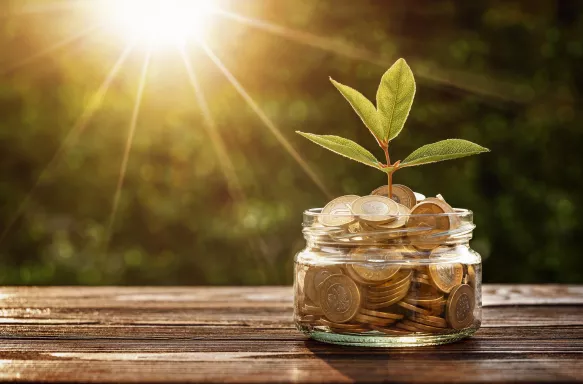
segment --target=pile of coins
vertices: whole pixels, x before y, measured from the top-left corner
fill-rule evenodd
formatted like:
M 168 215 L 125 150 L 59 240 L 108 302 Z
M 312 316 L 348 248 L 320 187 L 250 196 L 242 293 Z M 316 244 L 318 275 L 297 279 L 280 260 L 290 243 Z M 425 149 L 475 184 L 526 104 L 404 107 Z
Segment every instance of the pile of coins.
M 463 227 L 459 216 L 451 206 L 440 196 L 426 198 L 403 185 L 395 184 L 392 188 L 392 199 L 387 196 L 387 186 L 383 186 L 372 191 L 371 195 L 366 196 L 348 195 L 336 198 L 327 204 L 318 215 L 317 219 L 306 230 L 319 236 L 319 240 L 328 240 L 347 244 L 372 243 L 410 244 L 415 246 L 417 250 L 429 251 L 443 244 L 444 240 L 454 231 L 461 233 L 473 230 L 473 226 Z
M 401 185 L 394 185 L 392 198 L 386 197 L 387 187 L 380 187 L 367 196 L 343 196 L 328 203 L 309 229 L 321 240 L 328 238 L 337 243 L 348 243 L 351 249 L 346 254 L 347 260 L 332 262 L 322 260 L 296 265 L 296 319 L 300 327 L 311 329 L 318 327 L 337 333 L 353 333 L 374 332 L 397 336 L 421 333 L 445 333 L 473 326 L 476 301 L 476 271 L 474 265 L 450 261 L 438 255 L 456 252 L 455 246 L 444 245 L 442 234 L 460 227 L 460 219 L 455 215 L 438 215 L 455 211 L 440 197 L 426 198 Z
M 380 269 L 363 264 L 348 263 L 339 265 L 321 266 L 298 265 L 297 293 L 301 297 L 297 302 L 297 312 L 301 325 L 326 326 L 332 331 L 340 333 L 355 333 L 376 331 L 392 335 L 405 335 L 413 333 L 438 333 L 470 327 L 474 323 L 475 289 L 475 273 L 473 265 L 466 265 L 459 263 L 435 264 L 424 266 L 393 265 Z

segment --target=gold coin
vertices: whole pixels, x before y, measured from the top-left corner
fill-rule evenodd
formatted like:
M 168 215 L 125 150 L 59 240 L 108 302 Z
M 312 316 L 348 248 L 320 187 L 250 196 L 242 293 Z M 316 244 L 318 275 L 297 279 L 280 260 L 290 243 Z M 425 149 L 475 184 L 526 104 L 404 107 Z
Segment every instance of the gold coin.
M 319 305 L 319 295 L 318 286 L 328 277 L 334 274 L 342 274 L 342 269 L 336 266 L 318 267 L 311 266 L 307 271 L 304 280 L 304 290 L 307 296 L 314 304 Z
M 397 260 L 403 257 L 399 254 L 396 254 L 389 252 L 385 249 L 379 248 L 356 248 L 350 252 L 350 257 L 357 260 L 363 258 L 374 261 L 363 263 L 348 264 L 347 267 L 351 269 L 357 274 L 360 279 L 358 280 L 366 283 L 375 284 L 383 283 L 391 279 L 399 270 L 401 266 L 399 265 L 388 265 L 382 261 L 384 260 L 388 261 Z
M 405 323 L 401 322 L 394 325 L 398 328 L 399 328 L 411 331 L 412 332 L 423 332 L 418 328 L 408 324 L 403 324 Z
M 415 274 L 415 276 L 423 279 L 429 280 L 430 278 L 431 277 L 427 274 L 422 272 L 416 271 Z
M 377 331 L 390 335 L 399 336 L 405 336 L 410 334 L 412 332 L 405 330 L 401 329 L 397 329 L 393 327 L 389 328 L 379 327 L 380 326 L 371 325 L 370 328 Z
M 396 304 L 408 310 L 413 311 L 424 315 L 428 315 L 431 313 L 425 309 L 402 301 Z
M 325 226 L 342 226 L 347 225 L 355 221 L 355 217 L 352 215 L 351 204 L 360 197 L 356 195 L 345 195 L 332 200 L 322 209 L 321 214 L 318 215 L 318 221 Z
M 386 319 L 378 318 L 371 316 L 361 314 L 357 314 L 354 318 L 355 321 L 358 321 L 367 324 L 371 324 L 383 326 L 389 325 L 397 321 L 396 319 Z
M 471 325 L 474 319 L 473 311 L 475 304 L 475 297 L 473 289 L 468 284 L 461 284 L 452 289 L 447 302 L 446 309 L 446 318 L 450 326 L 455 329 L 460 329 L 465 328 Z
M 447 322 L 444 318 L 434 316 L 417 314 L 418 313 L 414 313 L 411 317 L 413 320 L 419 323 L 436 327 L 443 328 L 447 328 L 448 326 Z
M 411 278 L 411 281 L 417 283 L 428 285 L 431 285 L 431 281 L 430 280 L 415 276 Z
M 409 216 L 411 212 L 409 208 L 401 204 L 398 204 L 398 216 L 396 216 L 396 219 L 387 223 L 377 225 L 377 228 L 382 229 L 394 229 L 406 226 Z
M 384 302 L 377 302 L 373 303 L 365 302 L 364 304 L 364 308 L 371 310 L 386 308 L 391 306 L 401 301 L 404 295 L 398 295 L 392 299 L 388 300 Z
M 302 308 L 302 313 L 309 315 L 315 315 L 319 316 L 323 315 L 323 312 L 321 308 L 316 306 L 306 305 L 305 304 Z
M 390 280 L 382 284 L 372 286 L 368 287 L 369 291 L 382 292 L 388 292 L 392 291 L 396 288 L 398 288 L 406 282 L 408 282 L 412 274 L 411 269 L 402 270 Z
M 352 202 L 351 208 L 354 215 L 359 215 L 360 220 L 370 223 L 384 223 L 395 219 L 394 216 L 398 214 L 399 210 L 396 202 L 386 197 L 368 195 L 370 196 L 363 196 Z
M 367 298 L 380 298 L 384 297 L 393 296 L 396 294 L 404 292 L 406 293 L 409 289 L 411 284 L 410 280 L 407 280 L 390 290 L 381 291 L 375 290 L 369 288 L 365 292 Z
M 400 314 L 384 312 L 380 311 L 369 310 L 362 308 L 359 311 L 360 313 L 371 316 L 382 318 L 393 319 L 397 320 L 401 319 L 405 316 L 401 314 Z
M 319 316 L 315 315 L 303 315 L 296 321 L 303 324 L 311 324 L 317 322 L 320 318 Z
M 403 320 L 402 323 L 406 325 L 411 326 L 423 331 L 430 332 L 443 332 L 445 328 L 441 328 L 423 324 L 409 320 Z
M 410 209 L 416 204 L 417 200 L 414 192 L 409 188 L 403 185 L 399 184 L 392 184 L 392 194 L 391 199 L 398 203 L 403 205 Z M 388 185 L 384 185 L 378 188 L 377 188 L 370 193 L 370 195 L 377 195 L 381 196 L 388 197 Z
M 430 299 L 420 298 L 417 296 L 411 296 L 413 297 L 407 296 L 402 300 L 410 304 L 433 308 L 435 306 L 441 305 L 443 302 L 443 295 Z
M 409 287 L 405 285 L 401 290 L 390 295 L 382 296 L 370 296 L 370 294 L 365 294 L 365 298 L 367 303 L 374 304 L 381 303 L 389 301 L 392 301 L 393 299 L 400 298 L 400 299 L 404 298 L 407 293 Z
M 441 195 L 437 195 L 442 197 L 441 198 L 437 197 L 433 198 L 435 197 L 426 198 L 425 201 L 430 202 L 432 202 L 439 205 L 448 213 L 455 213 L 455 210 L 445 201 Z M 461 223 L 460 218 L 456 215 L 449 215 L 450 225 L 451 223 L 451 229 L 453 229 L 458 228 Z
M 476 274 L 475 269 L 473 265 L 467 265 L 468 275 L 467 282 L 475 291 L 476 285 Z
M 344 323 L 350 321 L 356 314 L 361 302 L 360 292 L 358 287 L 354 281 L 345 275 L 332 275 L 323 281 L 319 288 L 320 305 L 325 316 L 329 320 L 336 323 Z
M 419 202 L 425 199 L 426 197 L 426 196 L 420 193 L 416 192 L 414 192 L 415 198 L 416 196 L 416 201 Z
M 409 228 L 419 227 L 428 229 L 430 234 L 449 230 L 452 226 L 450 217 L 445 213 L 454 213 L 453 209 L 442 202 L 436 199 L 438 201 L 428 201 L 427 199 L 414 206 L 411 210 L 411 215 L 405 225 Z M 414 234 L 409 236 L 414 246 L 420 249 L 429 250 L 436 248 L 439 244 L 439 239 L 427 238 L 422 235 Z
M 447 264 L 433 264 L 429 266 L 429 272 L 433 285 L 437 288 L 443 292 L 448 293 L 452 290 L 453 287 L 458 285 L 462 283 L 463 275 L 463 265 L 458 263 L 449 263 Z

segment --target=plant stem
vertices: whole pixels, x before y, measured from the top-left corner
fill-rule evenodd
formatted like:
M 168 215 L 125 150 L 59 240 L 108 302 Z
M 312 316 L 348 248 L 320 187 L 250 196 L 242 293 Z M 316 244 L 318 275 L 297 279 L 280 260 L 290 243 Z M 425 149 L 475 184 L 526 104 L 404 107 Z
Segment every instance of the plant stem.
M 390 173 L 387 173 L 388 177 L 388 197 L 392 199 L 392 172 L 388 172 Z M 392 165 L 390 159 L 390 157 L 388 149 L 388 142 L 387 144 L 382 146 L 382 147 L 384 151 L 387 163 L 388 168 Z

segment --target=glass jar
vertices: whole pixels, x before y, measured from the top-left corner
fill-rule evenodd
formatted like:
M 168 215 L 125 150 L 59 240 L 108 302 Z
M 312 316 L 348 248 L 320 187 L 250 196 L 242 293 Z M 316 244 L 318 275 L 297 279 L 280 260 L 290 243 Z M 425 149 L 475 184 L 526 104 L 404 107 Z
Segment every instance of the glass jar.
M 316 340 L 343 345 L 389 347 L 432 345 L 452 342 L 472 335 L 481 325 L 481 256 L 468 246 L 474 228 L 472 211 L 456 209 L 451 213 L 399 215 L 384 218 L 349 215 L 324 215 L 319 209 L 304 211 L 303 231 L 307 246 L 295 256 L 294 301 L 294 322 L 299 330 Z

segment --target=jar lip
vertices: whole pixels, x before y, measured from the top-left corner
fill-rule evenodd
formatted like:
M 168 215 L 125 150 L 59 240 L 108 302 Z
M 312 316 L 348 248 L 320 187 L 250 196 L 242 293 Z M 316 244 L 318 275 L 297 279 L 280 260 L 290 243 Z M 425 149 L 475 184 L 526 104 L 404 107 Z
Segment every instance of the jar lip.
M 382 215 L 374 214 L 376 215 L 350 214 L 325 214 L 321 213 L 323 208 L 312 208 L 304 211 L 303 213 L 305 217 L 310 217 L 314 218 L 323 217 L 329 217 L 340 218 L 344 217 L 349 218 L 356 216 L 361 217 L 373 216 L 378 217 L 388 217 L 386 218 L 402 217 L 465 217 L 473 215 L 473 213 L 471 210 L 459 208 L 453 208 L 454 212 L 434 214 L 407 214 L 403 215 L 399 214 L 393 215 Z

